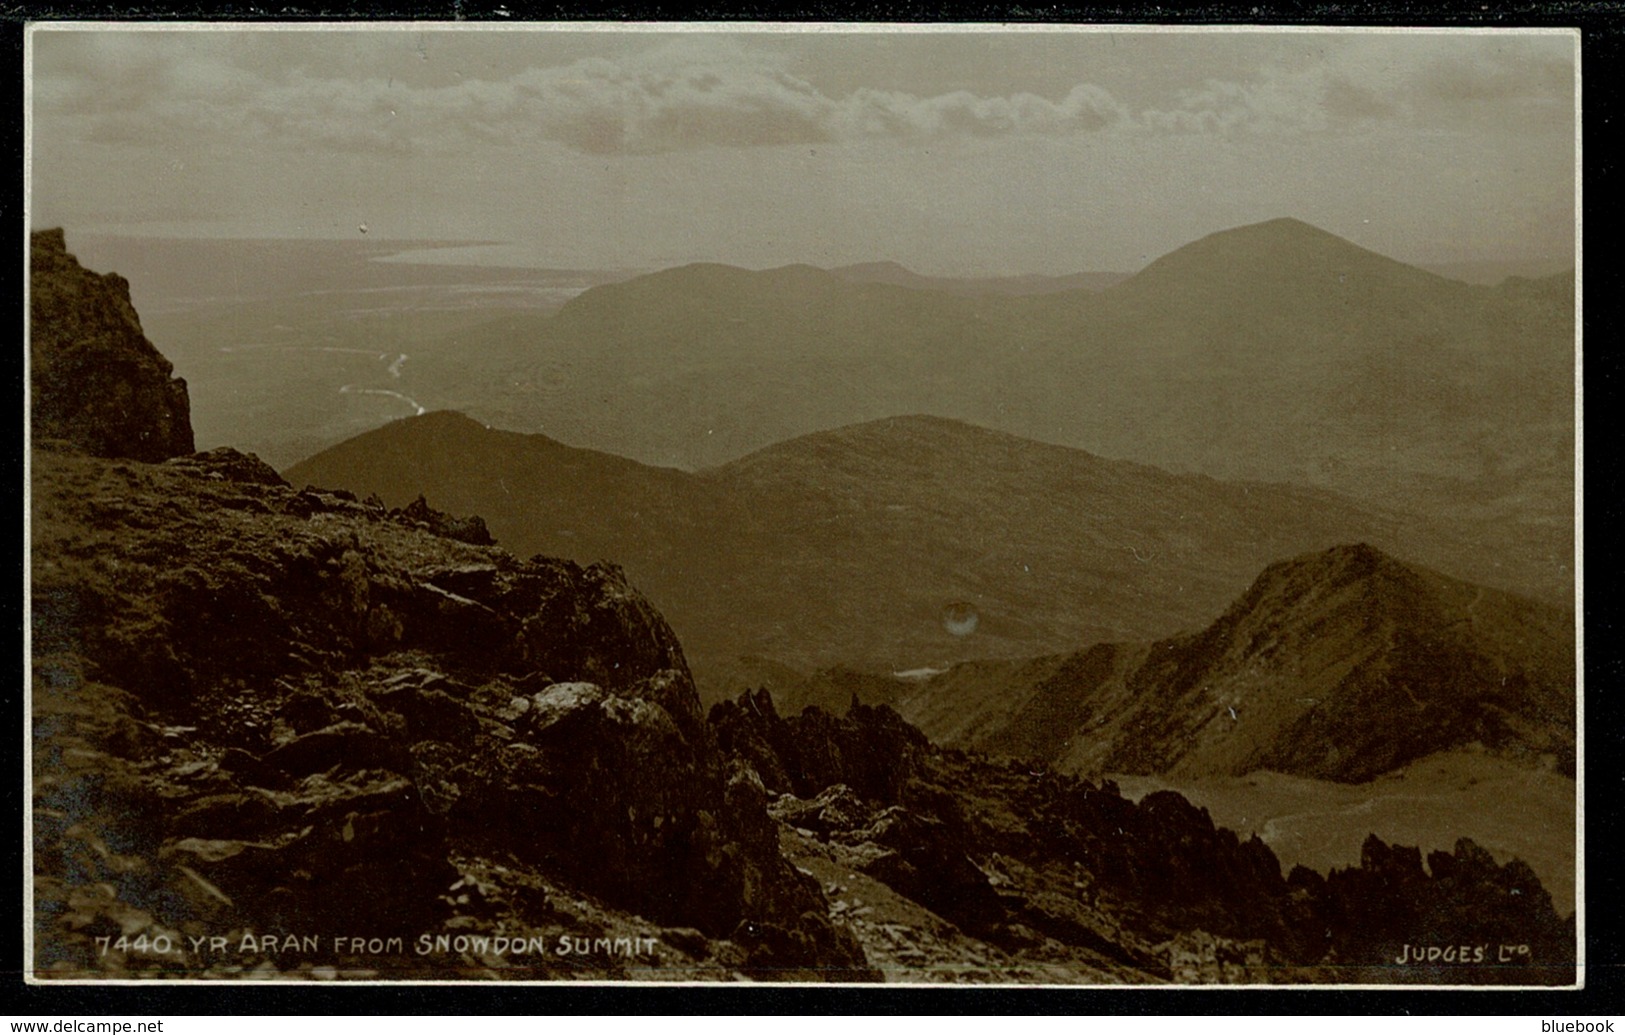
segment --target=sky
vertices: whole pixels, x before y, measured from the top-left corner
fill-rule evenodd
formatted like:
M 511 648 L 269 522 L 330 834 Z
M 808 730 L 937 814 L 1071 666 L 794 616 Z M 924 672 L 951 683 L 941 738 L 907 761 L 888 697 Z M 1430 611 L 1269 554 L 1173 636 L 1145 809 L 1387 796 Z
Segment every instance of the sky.
M 1247 32 L 1196 30 L 929 31 L 838 26 L 799 28 L 468 26 L 229 28 L 37 25 L 29 38 L 29 221 L 85 234 L 478 242 L 445 255 L 567 268 L 646 268 L 709 260 L 754 268 L 893 260 L 923 273 L 966 276 L 1135 269 L 1187 242 L 1229 227 L 1291 215 L 1405 262 L 1560 260 L 1575 249 L 1576 36 L 1523 31 Z

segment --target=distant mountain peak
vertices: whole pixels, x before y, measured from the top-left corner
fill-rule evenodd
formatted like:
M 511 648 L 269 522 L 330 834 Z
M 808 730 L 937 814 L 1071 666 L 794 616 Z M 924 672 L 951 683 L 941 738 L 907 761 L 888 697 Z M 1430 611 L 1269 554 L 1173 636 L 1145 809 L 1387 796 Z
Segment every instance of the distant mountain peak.
M 1203 313 L 1216 307 L 1263 306 L 1263 299 L 1291 299 L 1309 312 L 1328 308 L 1341 314 L 1351 293 L 1387 299 L 1431 300 L 1442 294 L 1470 290 L 1468 286 L 1363 247 L 1329 231 L 1296 218 L 1284 217 L 1215 232 L 1167 253 L 1105 294 L 1166 308 L 1172 297 Z
M 376 442 L 405 439 L 409 440 L 434 439 L 474 440 L 481 436 L 517 434 L 500 431 L 456 409 L 440 409 L 396 419 L 346 441 L 365 441 Z M 524 437 L 547 442 L 554 441 L 539 433 L 529 433 Z M 341 448 L 342 443 L 331 448 Z
M 805 275 L 809 274 L 826 275 L 829 271 L 811 264 L 798 262 L 786 264 L 761 271 L 770 274 Z
M 1315 249 L 1326 254 L 1347 257 L 1358 254 L 1398 265 L 1403 263 L 1360 246 L 1335 233 L 1294 217 L 1281 217 L 1275 219 L 1214 232 L 1170 253 L 1164 259 L 1192 251 L 1200 253 L 1220 248 L 1227 250 Z
M 755 269 L 718 262 L 695 262 L 651 273 L 606 287 L 656 282 L 666 280 L 728 283 L 739 282 L 767 282 L 791 278 L 826 279 L 832 277 L 828 271 L 806 263 L 791 263 L 764 269 Z
M 1332 237 L 1338 236 L 1309 222 L 1290 216 L 1284 216 L 1251 224 L 1245 224 L 1219 233 L 1258 232 L 1300 233 L 1307 232 Z
M 969 421 L 927 413 L 911 413 L 880 418 L 846 426 L 851 431 L 879 431 L 887 429 L 915 428 L 1000 435 L 1004 434 Z

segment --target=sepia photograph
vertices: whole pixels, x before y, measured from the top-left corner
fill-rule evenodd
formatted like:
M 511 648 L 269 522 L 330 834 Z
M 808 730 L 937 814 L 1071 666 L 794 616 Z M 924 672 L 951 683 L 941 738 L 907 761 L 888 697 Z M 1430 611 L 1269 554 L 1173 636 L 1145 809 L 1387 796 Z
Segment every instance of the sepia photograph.
M 1584 986 L 1583 720 L 1579 508 L 1580 32 L 1571 29 L 693 23 L 37 23 L 24 39 L 26 245 L 24 978 L 31 983 L 528 983 L 1565 988 Z

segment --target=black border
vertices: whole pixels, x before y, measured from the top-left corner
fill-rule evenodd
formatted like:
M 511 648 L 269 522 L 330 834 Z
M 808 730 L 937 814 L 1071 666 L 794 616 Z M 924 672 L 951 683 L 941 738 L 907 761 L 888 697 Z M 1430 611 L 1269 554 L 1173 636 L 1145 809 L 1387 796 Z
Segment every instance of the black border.
M 1616 489 L 1625 479 L 1625 462 L 1613 448 L 1612 409 L 1625 376 L 1625 349 L 1614 342 L 1625 288 L 1611 219 L 1621 187 L 1619 68 L 1625 63 L 1625 0 L 1542 2 L 1243 2 L 1172 5 L 1145 1 L 1099 4 L 812 0 L 675 3 L 665 0 L 624 0 L 598 5 L 446 0 L 301 4 L 20 2 L 0 3 L 0 47 L 15 73 L 4 78 L 7 106 L 17 117 L 0 121 L 0 144 L 18 178 L 16 190 L 0 199 L 0 214 L 19 242 L 23 225 L 22 70 L 24 25 L 30 20 L 221 21 L 243 22 L 419 20 L 488 22 L 625 20 L 1098 23 L 1132 24 L 1503 27 L 1572 26 L 1582 31 L 1584 270 L 1584 599 L 1586 710 L 1586 971 L 1582 990 L 1499 991 L 1291 989 L 1069 989 L 995 988 L 551 986 L 25 985 L 20 921 L 0 952 L 0 1003 L 11 1017 L 319 1015 L 783 1014 L 904 1014 L 1329 1015 L 1404 1014 L 1463 1017 L 1507 1014 L 1562 1018 L 1619 1014 L 1625 1006 L 1625 939 L 1620 932 L 1622 872 L 1608 848 L 1623 841 L 1619 789 L 1625 745 L 1619 688 L 1625 687 L 1624 622 L 1614 595 L 1625 564 L 1615 531 L 1625 524 L 1625 508 Z M 20 816 L 26 779 L 18 752 L 19 781 L 1 790 L 11 816 Z M 14 719 L 22 720 L 22 664 L 16 681 L 0 690 Z M 5 372 L 15 400 L 24 393 L 20 347 Z M 21 262 L 6 267 L 8 299 L 21 300 Z M 5 854 L 12 873 L 22 876 L 21 843 L 13 840 Z M 22 472 L 21 446 L 7 457 Z

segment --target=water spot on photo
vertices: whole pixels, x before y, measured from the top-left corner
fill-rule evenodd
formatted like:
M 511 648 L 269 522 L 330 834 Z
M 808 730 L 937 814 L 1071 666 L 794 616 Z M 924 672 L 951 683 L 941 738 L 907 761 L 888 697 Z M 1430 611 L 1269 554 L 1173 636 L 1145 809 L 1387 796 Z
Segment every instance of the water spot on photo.
M 962 601 L 951 603 L 944 607 L 942 614 L 943 627 L 952 635 L 961 637 L 969 635 L 975 631 L 980 621 L 980 616 L 976 608 L 968 602 Z

